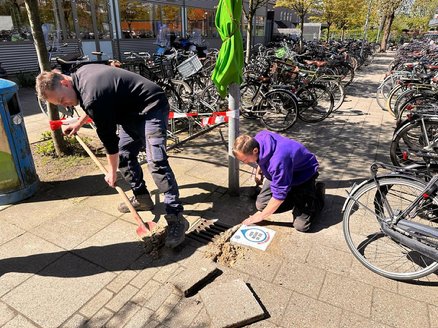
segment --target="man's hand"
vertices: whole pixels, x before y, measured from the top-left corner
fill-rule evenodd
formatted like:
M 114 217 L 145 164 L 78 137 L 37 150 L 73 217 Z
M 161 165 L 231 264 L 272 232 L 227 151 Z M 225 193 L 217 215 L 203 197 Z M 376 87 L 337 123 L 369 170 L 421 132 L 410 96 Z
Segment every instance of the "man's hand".
M 82 125 L 79 121 L 65 126 L 62 126 L 63 134 L 71 137 L 75 135 L 79 130 L 81 127 Z
M 108 184 L 109 186 L 114 188 L 117 180 L 117 172 L 111 173 L 112 172 L 108 172 L 105 176 L 105 180 Z
M 263 183 L 264 176 L 260 168 L 260 166 L 257 166 L 257 167 L 254 179 L 257 185 L 262 185 Z
M 248 225 L 257 223 L 263 221 L 264 219 L 262 212 L 258 211 L 260 212 L 257 212 L 253 215 L 249 217 L 242 222 L 244 225 Z

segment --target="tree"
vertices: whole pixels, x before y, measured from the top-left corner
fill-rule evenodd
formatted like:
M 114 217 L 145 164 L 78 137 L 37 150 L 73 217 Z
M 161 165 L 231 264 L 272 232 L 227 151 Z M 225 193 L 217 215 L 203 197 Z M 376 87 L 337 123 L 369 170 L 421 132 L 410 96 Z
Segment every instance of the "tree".
M 247 9 L 244 5 L 243 8 L 244 14 L 247 21 L 246 32 L 246 57 L 244 61 L 249 62 L 250 57 L 251 53 L 252 42 L 253 28 L 253 21 L 257 10 L 262 7 L 266 5 L 269 1 L 270 0 L 249 0 L 248 3 L 248 7 Z
M 395 15 L 396 11 L 402 4 L 404 0 L 380 0 L 380 9 L 384 17 L 385 23 L 383 27 L 383 36 L 380 45 L 380 51 L 384 52 L 386 50 L 391 30 L 391 28 Z
M 306 15 L 308 15 L 312 9 L 316 9 L 318 6 L 317 0 L 277 0 L 275 7 L 283 7 L 294 10 L 297 14 L 300 19 L 300 27 L 301 31 L 300 40 L 300 49 L 303 50 L 304 36 L 304 22 Z
M 335 1 L 337 0 L 324 0 L 319 3 L 317 7 L 319 15 L 317 16 L 311 17 L 312 20 L 321 22 L 325 22 L 327 25 L 327 42 L 330 38 L 330 31 L 331 27 L 334 23 L 334 21 L 336 14 L 336 10 Z
M 38 0 L 25 0 L 25 4 L 28 17 L 36 50 L 37 55 L 40 68 L 41 71 L 50 71 L 51 69 L 48 57 L 48 54 L 42 30 L 38 7 Z M 65 154 L 66 146 L 60 129 L 56 130 L 51 132 L 54 145 L 57 156 L 62 156 Z M 59 114 L 56 107 L 49 103 L 47 103 L 48 107 L 49 119 L 52 120 L 59 120 Z

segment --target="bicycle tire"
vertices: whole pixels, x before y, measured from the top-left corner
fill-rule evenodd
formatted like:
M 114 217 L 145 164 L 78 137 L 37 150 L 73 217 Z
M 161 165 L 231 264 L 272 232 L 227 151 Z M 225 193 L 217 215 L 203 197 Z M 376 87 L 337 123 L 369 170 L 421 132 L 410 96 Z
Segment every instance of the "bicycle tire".
M 344 86 L 337 80 L 332 78 L 326 77 L 321 77 L 314 82 L 316 83 L 325 85 L 333 95 L 334 99 L 334 104 L 332 112 L 333 112 L 340 108 L 340 107 L 343 103 L 345 99 L 345 93 Z
M 396 116 L 396 113 L 394 111 L 394 106 L 397 99 L 405 90 L 405 87 L 401 85 L 399 85 L 394 88 L 391 91 L 386 101 L 386 109 L 394 116 Z
M 70 117 L 79 116 L 74 107 L 66 107 L 58 105 L 56 105 L 59 115 L 60 119 L 62 119 Z M 49 116 L 48 109 L 46 101 L 39 98 L 37 98 L 39 107 L 43 114 L 45 114 L 48 118 Z
M 404 120 L 408 118 L 408 115 L 412 115 L 413 113 L 417 113 L 421 115 L 423 112 L 436 114 L 438 113 L 436 109 L 433 109 L 434 105 L 436 106 L 437 102 L 437 95 L 430 95 L 422 94 L 420 95 L 415 95 L 408 99 L 402 104 L 399 107 L 397 119 L 396 118 L 397 125 Z
M 210 85 L 203 90 L 199 98 L 200 105 L 197 112 L 207 113 L 212 112 L 210 113 L 217 112 L 223 112 L 228 111 L 228 98 L 222 98 L 217 90 L 216 85 Z
M 280 89 L 272 90 L 265 94 L 259 104 L 258 109 L 260 113 L 260 117 L 262 124 L 270 130 L 280 132 L 287 130 L 295 124 L 298 114 L 298 107 L 295 95 L 286 90 Z
M 422 157 L 422 152 L 427 145 L 428 147 L 427 140 L 431 140 L 436 136 L 438 136 L 438 118 L 429 118 L 423 117 L 425 118 L 412 120 L 403 123 L 395 132 L 390 147 L 390 157 L 393 164 L 397 166 L 406 166 L 414 164 L 424 164 L 426 159 L 432 164 L 438 164 L 437 160 L 426 156 L 425 153 Z M 426 130 L 427 135 L 425 135 L 423 128 L 423 122 Z M 428 151 L 433 153 L 434 149 Z
M 240 113 L 243 117 L 248 118 L 256 118 L 258 117 L 255 109 L 257 109 L 260 102 L 262 98 L 260 90 L 259 92 L 260 87 L 252 83 L 246 83 L 241 85 L 240 90 Z
M 304 86 L 297 90 L 296 95 L 299 100 L 298 105 L 299 103 L 298 117 L 303 121 L 309 123 L 314 123 L 319 122 L 325 119 L 332 113 L 334 106 L 334 99 L 333 95 L 326 86 L 319 84 L 309 84 Z
M 423 255 L 397 242 L 383 232 L 381 226 L 388 217 L 388 206 L 391 207 L 392 213 L 396 213 L 400 210 L 404 210 L 419 195 L 423 193 L 425 184 L 417 180 L 398 177 L 380 177 L 379 180 L 380 190 L 374 180 L 371 180 L 356 190 L 346 204 L 343 219 L 343 233 L 347 244 L 354 257 L 370 270 L 384 277 L 397 280 L 408 280 L 421 278 L 435 272 L 438 268 L 438 263 Z M 415 222 L 438 228 L 438 222 L 429 219 L 429 214 L 436 214 L 437 206 L 430 202 L 430 207 L 426 209 L 426 214 L 422 208 L 409 220 Z M 438 201 L 435 197 L 432 201 Z

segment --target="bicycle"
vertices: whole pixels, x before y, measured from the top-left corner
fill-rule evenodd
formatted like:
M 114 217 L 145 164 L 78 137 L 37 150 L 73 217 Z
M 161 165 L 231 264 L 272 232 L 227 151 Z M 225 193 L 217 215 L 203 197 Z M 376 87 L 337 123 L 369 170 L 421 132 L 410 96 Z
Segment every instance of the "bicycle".
M 354 257 L 370 270 L 384 277 L 397 280 L 408 280 L 421 278 L 438 271 L 438 175 L 431 177 L 424 178 L 420 171 L 407 168 L 400 168 L 379 163 L 374 163 L 371 167 L 371 178 L 352 188 L 343 206 L 343 231 L 346 242 Z M 390 174 L 377 175 L 379 168 L 390 169 Z
M 269 89 L 266 85 L 265 81 L 260 80 L 260 83 L 256 84 L 252 83 L 243 84 L 241 88 L 240 111 L 242 115 L 247 118 L 258 118 L 264 126 L 271 130 L 279 132 L 284 131 L 293 126 L 297 119 L 298 115 L 298 98 L 291 92 L 284 89 Z

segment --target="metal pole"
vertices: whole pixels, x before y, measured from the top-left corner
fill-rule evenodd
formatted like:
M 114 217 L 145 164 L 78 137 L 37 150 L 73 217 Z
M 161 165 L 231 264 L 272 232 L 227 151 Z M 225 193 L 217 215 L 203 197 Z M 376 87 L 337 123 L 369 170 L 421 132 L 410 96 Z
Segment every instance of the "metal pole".
M 239 134 L 239 112 L 240 92 L 240 88 L 238 84 L 233 83 L 229 85 L 229 97 L 228 99 L 229 109 L 234 114 L 229 117 L 228 146 L 228 176 L 229 194 L 233 196 L 239 196 L 239 162 L 232 153 L 232 149 L 236 138 Z
M 97 24 L 96 10 L 95 6 L 95 2 L 94 0 L 90 0 L 89 5 L 90 3 L 90 9 L 91 15 L 95 41 L 96 51 L 99 52 L 101 51 L 100 47 L 99 34 Z M 101 55 L 97 55 L 97 60 L 102 60 L 102 59 Z

